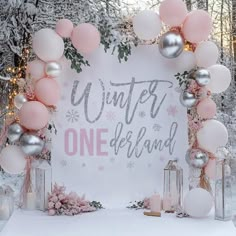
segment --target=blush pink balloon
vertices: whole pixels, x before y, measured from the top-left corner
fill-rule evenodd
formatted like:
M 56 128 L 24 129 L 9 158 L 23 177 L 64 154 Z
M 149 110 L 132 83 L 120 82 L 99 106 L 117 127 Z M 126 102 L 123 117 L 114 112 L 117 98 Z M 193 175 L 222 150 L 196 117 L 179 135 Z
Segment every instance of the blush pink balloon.
M 27 66 L 27 72 L 31 74 L 32 79 L 37 80 L 43 78 L 45 74 L 44 71 L 45 63 L 43 61 L 39 60 L 35 60 L 30 62 L 29 62 Z
M 215 180 L 216 174 L 216 159 L 209 159 L 207 166 L 205 168 L 205 173 L 210 179 Z
M 186 21 L 185 19 L 183 26 L 182 31 L 186 40 L 192 43 L 198 43 L 207 39 L 211 32 L 212 28 L 212 21 L 211 17 L 206 11 L 202 10 L 197 10 L 190 12 L 187 16 Z
M 214 101 L 210 98 L 206 98 L 202 100 L 197 106 L 197 112 L 200 117 L 204 119 L 211 119 L 215 116 L 216 112 L 216 105 Z
M 32 43 L 33 49 L 36 55 L 42 60 L 46 62 L 51 61 L 55 61 L 59 60 L 62 56 L 64 52 L 64 44 L 63 40 L 54 30 L 47 28 L 40 30 L 34 34 Z
M 95 50 L 99 47 L 100 41 L 100 34 L 96 27 L 91 24 L 87 23 L 83 23 L 75 27 L 73 30 L 71 38 L 73 46 L 80 52 L 86 54 L 92 53 Z
M 160 16 L 162 21 L 166 24 L 172 27 L 175 26 L 180 26 L 184 21 L 188 13 L 186 5 L 182 0 L 166 0 L 162 2 L 159 9 Z
M 60 96 L 60 89 L 58 83 L 53 79 L 43 78 L 38 81 L 35 86 L 35 94 L 37 99 L 44 104 L 49 106 L 56 105 L 59 100 Z
M 47 125 L 49 118 L 49 113 L 46 107 L 41 103 L 37 101 L 32 101 L 24 103 L 19 112 L 19 116 L 20 124 L 26 128 L 30 130 L 38 130 L 43 128 Z
M 61 37 L 66 38 L 70 38 L 73 30 L 73 24 L 70 20 L 66 19 L 62 19 L 58 21 L 56 25 L 56 30 L 55 28 L 57 35 L 58 33 Z

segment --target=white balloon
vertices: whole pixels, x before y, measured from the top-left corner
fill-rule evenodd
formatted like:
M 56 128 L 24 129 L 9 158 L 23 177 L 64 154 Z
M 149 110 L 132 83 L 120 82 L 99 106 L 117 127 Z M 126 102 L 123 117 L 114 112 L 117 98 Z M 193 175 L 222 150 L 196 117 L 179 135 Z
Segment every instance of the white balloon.
M 0 164 L 1 166 L 4 170 L 5 171 L 10 174 L 19 174 L 23 173 L 26 165 L 26 162 L 25 155 L 21 149 L 21 148 L 15 145 L 8 145 L 7 147 L 3 148 L 0 154 Z
M 180 72 L 189 71 L 195 68 L 196 66 L 196 59 L 194 53 L 190 51 L 183 51 L 180 55 L 180 56 L 176 58 L 176 65 L 178 69 Z
M 213 198 L 209 192 L 204 189 L 200 188 L 196 188 L 191 190 L 190 190 L 185 197 L 184 202 L 184 209 L 186 213 L 192 217 L 201 218 L 206 217 L 210 212 L 213 206 Z
M 215 64 L 216 64 L 217 61 L 219 56 L 219 52 L 218 48 L 215 43 L 214 43 L 210 41 L 207 41 L 200 43 L 197 47 L 195 51 L 196 60 L 197 62 L 197 66 L 205 68 L 207 68 Z
M 228 140 L 228 132 L 225 126 L 220 122 L 216 120 L 209 120 L 205 122 L 203 122 L 203 128 L 200 129 L 197 133 L 197 140 L 200 148 L 212 153 L 216 153 L 217 149 L 218 148 L 227 144 Z
M 214 65 L 208 68 L 209 73 L 210 71 L 211 78 L 210 82 L 206 87 L 213 93 L 221 93 L 225 91 L 230 85 L 231 81 L 231 74 L 230 70 L 226 67 L 222 65 Z
M 141 39 L 146 40 L 150 40 L 156 38 L 160 32 L 162 27 L 161 22 L 160 16 L 156 13 L 150 10 L 146 10 L 139 12 L 133 19 L 133 28 L 136 35 Z
M 55 61 L 59 60 L 62 56 L 64 51 L 64 44 L 63 40 L 54 30 L 47 28 L 40 30 L 34 34 L 33 39 L 33 49 L 36 55 L 42 60 L 47 62 L 50 61 Z

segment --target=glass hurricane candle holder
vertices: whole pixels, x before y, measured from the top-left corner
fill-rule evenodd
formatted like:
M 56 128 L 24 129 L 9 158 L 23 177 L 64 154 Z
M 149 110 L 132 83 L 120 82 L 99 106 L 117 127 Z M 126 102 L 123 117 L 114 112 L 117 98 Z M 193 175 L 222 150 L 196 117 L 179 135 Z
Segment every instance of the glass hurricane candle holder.
M 168 212 L 169 211 L 175 211 L 179 208 L 182 207 L 183 195 L 183 169 L 179 166 L 178 165 L 177 160 L 170 160 L 167 165 L 164 169 L 164 182 L 163 203 L 163 209 Z
M 12 187 L 6 186 L 1 186 L 0 189 L 0 220 L 5 221 L 9 219 L 12 214 L 14 210 L 14 191 L 10 188 Z
M 230 164 L 230 160 L 228 155 L 225 151 L 225 150 L 221 148 L 217 151 L 216 156 L 217 159 L 216 164 L 216 171 L 215 192 L 215 218 L 216 220 L 227 221 L 232 219 L 232 180 Z

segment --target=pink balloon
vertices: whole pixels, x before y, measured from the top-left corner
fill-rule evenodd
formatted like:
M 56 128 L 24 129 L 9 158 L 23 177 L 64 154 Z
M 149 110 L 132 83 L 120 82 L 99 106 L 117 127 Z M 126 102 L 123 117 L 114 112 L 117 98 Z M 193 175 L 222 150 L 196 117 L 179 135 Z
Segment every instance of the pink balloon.
M 205 168 L 205 173 L 210 179 L 214 180 L 216 176 L 216 159 L 209 159 L 207 166 Z
M 83 23 L 75 27 L 72 33 L 71 39 L 73 45 L 79 52 L 87 54 L 91 53 L 99 47 L 100 41 L 100 34 L 96 27 L 91 24 L 87 23 Z
M 71 35 L 73 30 L 73 24 L 70 20 L 66 19 L 62 19 L 58 21 L 56 25 L 56 29 L 55 29 L 57 34 L 58 34 L 62 37 L 66 38 L 70 38 Z
M 37 99 L 44 104 L 49 106 L 54 105 L 56 105 L 59 100 L 60 96 L 60 89 L 58 83 L 53 79 L 43 78 L 36 83 L 35 88 L 35 94 Z
M 33 37 L 33 44 L 32 42 L 33 49 L 36 55 L 42 60 L 47 62 L 50 61 L 55 61 L 59 60 L 62 56 L 64 52 L 64 44 L 63 40 L 55 31 L 51 29 L 45 28 L 46 29 L 42 29 L 35 33 Z
M 161 20 L 166 24 L 172 27 L 175 26 L 180 26 L 184 21 L 188 13 L 186 5 L 182 0 L 166 0 L 162 2 L 159 9 Z
M 186 20 L 184 22 L 182 31 L 186 40 L 192 43 L 198 43 L 202 41 L 207 40 L 208 36 L 209 36 L 212 29 L 212 21 L 211 17 L 206 11 L 202 10 L 197 10 L 190 12 L 187 16 Z
M 44 71 L 45 63 L 43 61 L 39 60 L 35 60 L 30 62 L 29 62 L 27 66 L 27 72 L 31 74 L 32 79 L 37 80 L 43 78 L 45 74 Z
M 38 130 L 43 128 L 47 125 L 49 118 L 49 113 L 46 107 L 41 103 L 37 101 L 32 101 L 24 103 L 19 112 L 19 116 L 20 124 L 26 128 L 30 130 Z
M 200 117 L 204 119 L 211 119 L 215 116 L 216 112 L 216 105 L 214 101 L 210 98 L 206 98 L 202 100 L 197 106 L 197 112 Z

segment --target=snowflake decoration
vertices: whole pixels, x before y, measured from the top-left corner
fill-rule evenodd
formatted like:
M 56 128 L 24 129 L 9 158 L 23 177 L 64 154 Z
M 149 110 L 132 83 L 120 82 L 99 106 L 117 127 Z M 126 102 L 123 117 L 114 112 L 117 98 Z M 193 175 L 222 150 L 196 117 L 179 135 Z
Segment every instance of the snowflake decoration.
M 173 106 L 171 105 L 167 108 L 167 112 L 169 116 L 175 117 L 177 115 L 178 111 L 176 106 Z
M 140 118 L 144 118 L 146 115 L 147 114 L 143 111 L 140 111 L 138 115 L 139 115 Z
M 62 167 L 63 165 L 63 167 L 67 165 L 67 161 L 66 160 L 62 160 L 60 163 Z
M 157 132 L 158 130 L 159 132 L 162 127 L 158 124 L 154 124 L 153 126 L 153 130 Z
M 108 111 L 106 114 L 106 119 L 109 121 L 114 121 L 116 118 L 116 113 L 112 111 Z
M 72 109 L 72 110 L 67 111 L 66 115 L 67 121 L 72 123 L 77 122 L 78 122 L 79 118 L 79 112 Z
M 132 162 L 128 162 L 127 167 L 127 168 L 131 169 L 134 168 L 134 163 Z

